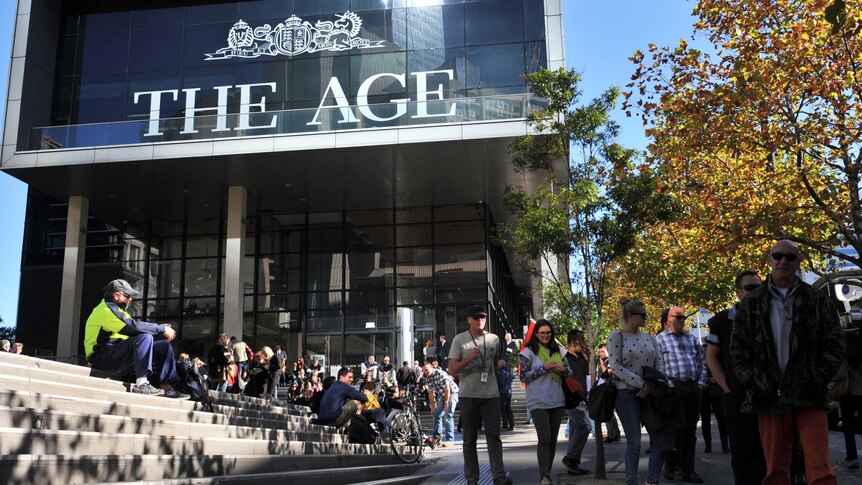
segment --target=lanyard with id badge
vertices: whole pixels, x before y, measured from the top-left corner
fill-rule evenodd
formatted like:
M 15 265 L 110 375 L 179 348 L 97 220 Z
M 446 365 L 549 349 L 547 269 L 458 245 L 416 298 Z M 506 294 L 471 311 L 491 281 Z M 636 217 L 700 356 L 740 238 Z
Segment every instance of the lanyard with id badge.
M 486 343 L 486 336 L 483 332 L 482 338 L 483 342 L 483 349 L 480 353 L 481 364 L 483 371 L 480 376 L 480 380 L 482 383 L 486 383 L 489 375 L 485 361 L 485 354 L 487 350 Z M 471 332 L 470 333 L 471 338 L 477 349 L 479 346 Z

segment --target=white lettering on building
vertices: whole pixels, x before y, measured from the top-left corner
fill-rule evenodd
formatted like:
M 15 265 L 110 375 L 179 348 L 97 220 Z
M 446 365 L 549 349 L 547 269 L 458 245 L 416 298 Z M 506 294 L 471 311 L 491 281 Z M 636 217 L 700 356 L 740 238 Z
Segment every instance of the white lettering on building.
M 196 87 L 182 89 L 183 103 L 185 110 L 181 134 L 194 134 L 199 132 L 195 124 L 200 115 L 214 115 L 215 122 L 211 132 L 242 131 L 278 128 L 279 117 L 273 112 L 266 122 L 252 125 L 250 117 L 254 113 L 266 120 L 266 97 L 262 92 L 275 93 L 279 90 L 276 82 L 241 84 L 234 86 L 213 86 L 217 100 L 217 106 L 198 106 L 197 100 L 202 88 Z M 338 115 L 337 124 L 358 123 L 362 118 L 377 122 L 388 122 L 407 115 L 410 98 L 392 99 L 388 102 L 396 105 L 395 114 L 386 117 L 374 112 L 367 99 L 374 83 L 382 79 L 394 79 L 403 87 L 407 86 L 405 74 L 379 73 L 366 79 L 360 84 L 354 106 L 350 102 L 337 76 L 331 78 L 308 126 L 323 124 L 320 120 L 323 110 L 332 111 Z M 443 83 L 433 84 L 432 78 L 446 77 L 447 81 L 455 78 L 452 70 L 410 72 L 416 79 L 416 96 L 412 118 L 448 118 L 456 115 L 457 102 L 453 100 L 449 109 L 434 113 L 433 104 L 446 104 Z M 133 103 L 145 102 L 149 98 L 149 111 L 148 128 L 144 137 L 162 136 L 161 108 L 164 95 L 170 95 L 173 101 L 178 101 L 180 89 L 134 92 Z M 236 113 L 228 113 L 228 101 L 231 89 L 239 91 L 239 107 Z M 235 126 L 229 127 L 228 114 L 236 114 Z M 251 102 L 254 94 L 259 95 L 259 101 Z M 428 89 L 429 83 L 434 85 L 433 91 Z M 433 103 L 429 110 L 429 100 Z

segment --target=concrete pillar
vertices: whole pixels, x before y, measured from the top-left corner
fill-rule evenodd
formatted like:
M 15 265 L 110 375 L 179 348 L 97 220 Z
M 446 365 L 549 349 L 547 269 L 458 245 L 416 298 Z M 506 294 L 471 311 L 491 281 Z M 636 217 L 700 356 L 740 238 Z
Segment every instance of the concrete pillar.
M 82 344 L 82 339 L 80 333 L 80 321 L 84 263 L 85 262 L 86 236 L 89 200 L 82 196 L 70 196 L 68 204 L 68 208 L 60 304 L 57 349 L 57 356 L 62 357 L 76 356 Z
M 224 323 L 223 332 L 242 340 L 244 292 L 244 278 L 246 228 L 247 190 L 244 186 L 231 186 L 229 190 L 227 219 L 225 265 Z

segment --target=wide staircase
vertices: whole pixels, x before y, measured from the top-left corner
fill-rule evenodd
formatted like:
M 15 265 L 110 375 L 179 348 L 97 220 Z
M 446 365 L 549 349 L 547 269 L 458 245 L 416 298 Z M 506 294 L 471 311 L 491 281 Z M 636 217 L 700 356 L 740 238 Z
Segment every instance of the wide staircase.
M 350 444 L 344 434 L 332 427 L 314 424 L 306 406 L 274 405 L 264 400 L 231 394 L 210 392 L 212 407 L 190 401 L 132 394 L 124 382 L 92 376 L 90 368 L 0 352 L 0 374 L 4 377 L 0 394 L 0 484 L 37 484 L 41 485 L 104 482 L 201 483 L 307 484 L 311 478 L 325 484 L 372 483 L 420 483 L 425 477 L 415 474 L 422 465 L 407 465 L 399 462 L 388 446 Z

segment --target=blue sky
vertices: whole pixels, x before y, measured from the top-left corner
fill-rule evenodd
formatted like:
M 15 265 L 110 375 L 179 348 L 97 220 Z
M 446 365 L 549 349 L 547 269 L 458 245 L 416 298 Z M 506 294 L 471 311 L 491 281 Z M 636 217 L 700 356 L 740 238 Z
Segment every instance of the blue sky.
M 694 3 L 686 0 L 618 0 L 611 3 L 592 0 L 563 0 L 567 64 L 583 74 L 583 100 L 590 100 L 612 85 L 622 87 L 629 81 L 633 68 L 628 58 L 636 49 L 645 50 L 650 42 L 660 45 L 675 45 L 680 38 L 689 38 L 693 20 L 690 16 Z M 23 226 L 26 196 L 26 185 L 0 171 L 0 316 L 5 320 L 1 325 L 14 326 L 16 321 Z M 16 1 L 4 0 L 0 2 L 0 79 L 5 80 L 0 92 L 0 106 L 4 107 L 2 117 L 5 113 L 6 86 Z M 643 148 L 646 143 L 640 121 L 627 118 L 619 111 L 616 118 L 622 128 L 621 142 L 630 147 Z

